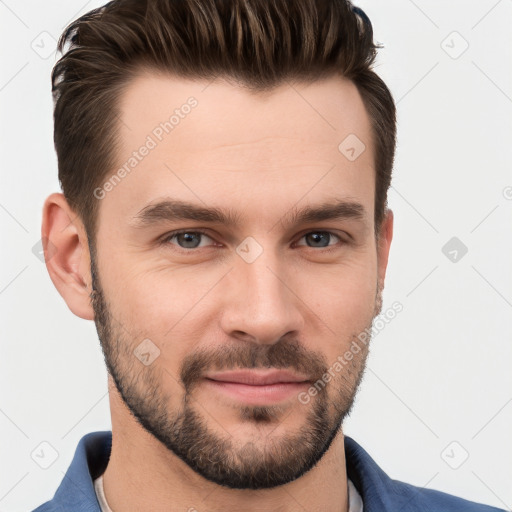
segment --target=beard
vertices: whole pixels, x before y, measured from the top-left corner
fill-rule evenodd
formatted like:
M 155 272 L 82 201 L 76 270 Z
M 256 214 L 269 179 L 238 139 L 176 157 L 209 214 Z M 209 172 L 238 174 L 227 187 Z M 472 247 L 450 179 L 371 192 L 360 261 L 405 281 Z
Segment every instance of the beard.
M 193 396 L 193 392 L 207 371 L 252 368 L 292 369 L 310 376 L 313 383 L 319 383 L 330 368 L 322 354 L 305 349 L 298 341 L 283 338 L 270 345 L 245 342 L 241 344 L 199 350 L 186 356 L 180 366 L 180 379 L 177 384 L 183 392 L 180 407 L 170 411 L 171 395 L 163 386 L 165 368 L 157 363 L 142 367 L 132 352 L 140 340 L 131 338 L 124 327 L 114 319 L 100 283 L 94 255 L 91 250 L 92 304 L 95 315 L 95 323 L 107 368 L 122 399 L 138 423 L 199 475 L 212 482 L 233 489 L 268 489 L 296 480 L 319 462 L 340 430 L 344 419 L 350 414 L 366 365 L 369 341 L 358 345 L 362 348 L 328 383 L 306 404 L 297 402 L 292 409 L 303 408 L 306 412 L 300 428 L 294 428 L 284 435 L 271 435 L 284 419 L 290 407 L 274 404 L 266 406 L 240 405 L 235 408 L 239 420 L 247 425 L 260 427 L 266 425 L 269 431 L 264 440 L 255 442 L 236 439 L 226 431 L 218 433 L 211 425 L 215 420 L 209 422 L 207 412 Z M 378 284 L 375 299 L 374 316 L 380 313 L 382 305 L 382 289 Z M 357 337 L 355 333 L 345 345 L 339 345 L 344 352 Z M 371 332 L 372 318 L 366 327 L 366 333 Z

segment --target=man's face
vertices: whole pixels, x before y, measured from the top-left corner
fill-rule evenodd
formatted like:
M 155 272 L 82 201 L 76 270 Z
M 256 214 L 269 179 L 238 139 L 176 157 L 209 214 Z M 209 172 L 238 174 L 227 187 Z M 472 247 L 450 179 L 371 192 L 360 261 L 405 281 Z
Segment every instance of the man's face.
M 375 184 L 370 122 L 354 84 L 338 77 L 307 85 L 282 86 L 267 95 L 254 95 L 224 81 L 198 82 L 147 74 L 136 79 L 120 99 L 120 131 L 116 170 L 127 163 L 121 180 L 115 178 L 101 201 L 93 273 L 95 320 L 110 373 L 124 402 L 142 426 L 204 478 L 234 488 L 268 488 L 294 480 L 313 467 L 330 446 L 351 406 L 366 363 L 367 347 L 356 336 L 368 328 L 381 307 L 381 286 L 373 219 Z M 272 383 L 240 383 L 252 375 L 268 377 Z M 360 348 L 349 361 L 343 357 L 354 341 Z M 211 210 L 224 215 L 198 214 L 193 209 Z M 317 211 L 317 216 L 300 216 L 305 208 Z M 361 147 L 355 135 L 367 148 L 354 160 Z M 343 202 L 352 203 L 335 209 L 329 208 Z M 154 207 L 165 200 L 174 204 Z M 176 202 L 191 204 L 177 209 Z

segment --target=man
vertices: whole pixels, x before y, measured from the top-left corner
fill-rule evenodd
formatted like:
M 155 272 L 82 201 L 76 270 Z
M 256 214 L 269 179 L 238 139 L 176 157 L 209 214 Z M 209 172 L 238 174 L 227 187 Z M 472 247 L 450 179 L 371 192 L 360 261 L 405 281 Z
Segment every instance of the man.
M 170 511 L 410 511 L 488 511 L 496 509 L 390 479 L 355 441 L 343 435 L 342 425 L 351 408 L 366 365 L 372 321 L 382 310 L 382 293 L 393 230 L 393 215 L 386 205 L 395 148 L 395 107 L 388 88 L 371 69 L 376 52 L 369 18 L 347 1 L 295 0 L 116 0 L 73 21 L 59 41 L 59 50 L 69 47 L 54 69 L 55 139 L 63 194 L 52 194 L 44 204 L 42 237 L 55 253 L 46 259 L 50 277 L 73 313 L 96 324 L 108 371 L 112 432 L 95 432 L 82 437 L 70 468 L 53 499 L 35 510 Z

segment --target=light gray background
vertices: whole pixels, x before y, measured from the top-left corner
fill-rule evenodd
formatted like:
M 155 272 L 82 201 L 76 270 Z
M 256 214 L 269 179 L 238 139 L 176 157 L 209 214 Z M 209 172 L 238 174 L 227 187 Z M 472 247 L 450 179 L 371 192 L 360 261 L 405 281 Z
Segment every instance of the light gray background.
M 395 229 L 384 296 L 384 311 L 398 300 L 405 309 L 374 338 L 367 372 L 353 412 L 345 426 L 345 433 L 355 438 L 393 478 L 508 509 L 512 506 L 512 371 L 512 269 L 512 76 L 511 0 L 452 1 L 364 0 L 358 3 L 372 19 L 377 41 L 384 43 L 376 69 L 394 93 L 399 113 L 399 139 L 394 178 L 388 199 L 395 214 Z M 1 125 L 1 156 L 0 221 L 2 237 L 0 288 L 2 331 L 0 350 L 0 461 L 0 512 L 28 510 L 52 497 L 70 463 L 79 439 L 87 432 L 111 428 L 105 371 L 94 324 L 75 317 L 55 290 L 44 265 L 32 251 L 40 239 L 41 207 L 46 196 L 59 189 L 52 137 L 52 107 L 49 75 L 55 60 L 54 43 L 68 21 L 104 2 L 60 0 L 20 2 L 0 0 L 0 32 L 2 52 L 0 83 Z M 469 249 L 454 263 L 441 250 L 455 236 Z M 52 462 L 51 450 L 40 442 L 49 442 L 59 455 L 46 470 L 38 465 Z

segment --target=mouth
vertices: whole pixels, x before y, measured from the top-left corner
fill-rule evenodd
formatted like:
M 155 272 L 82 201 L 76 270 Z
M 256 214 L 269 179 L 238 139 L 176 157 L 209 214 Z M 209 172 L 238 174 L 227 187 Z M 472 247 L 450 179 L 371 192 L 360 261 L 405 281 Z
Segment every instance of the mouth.
M 209 373 L 204 377 L 203 382 L 210 389 L 215 392 L 239 401 L 254 405 L 262 405 L 279 402 L 295 396 L 311 384 L 308 376 L 285 370 L 236 370 L 227 372 Z

